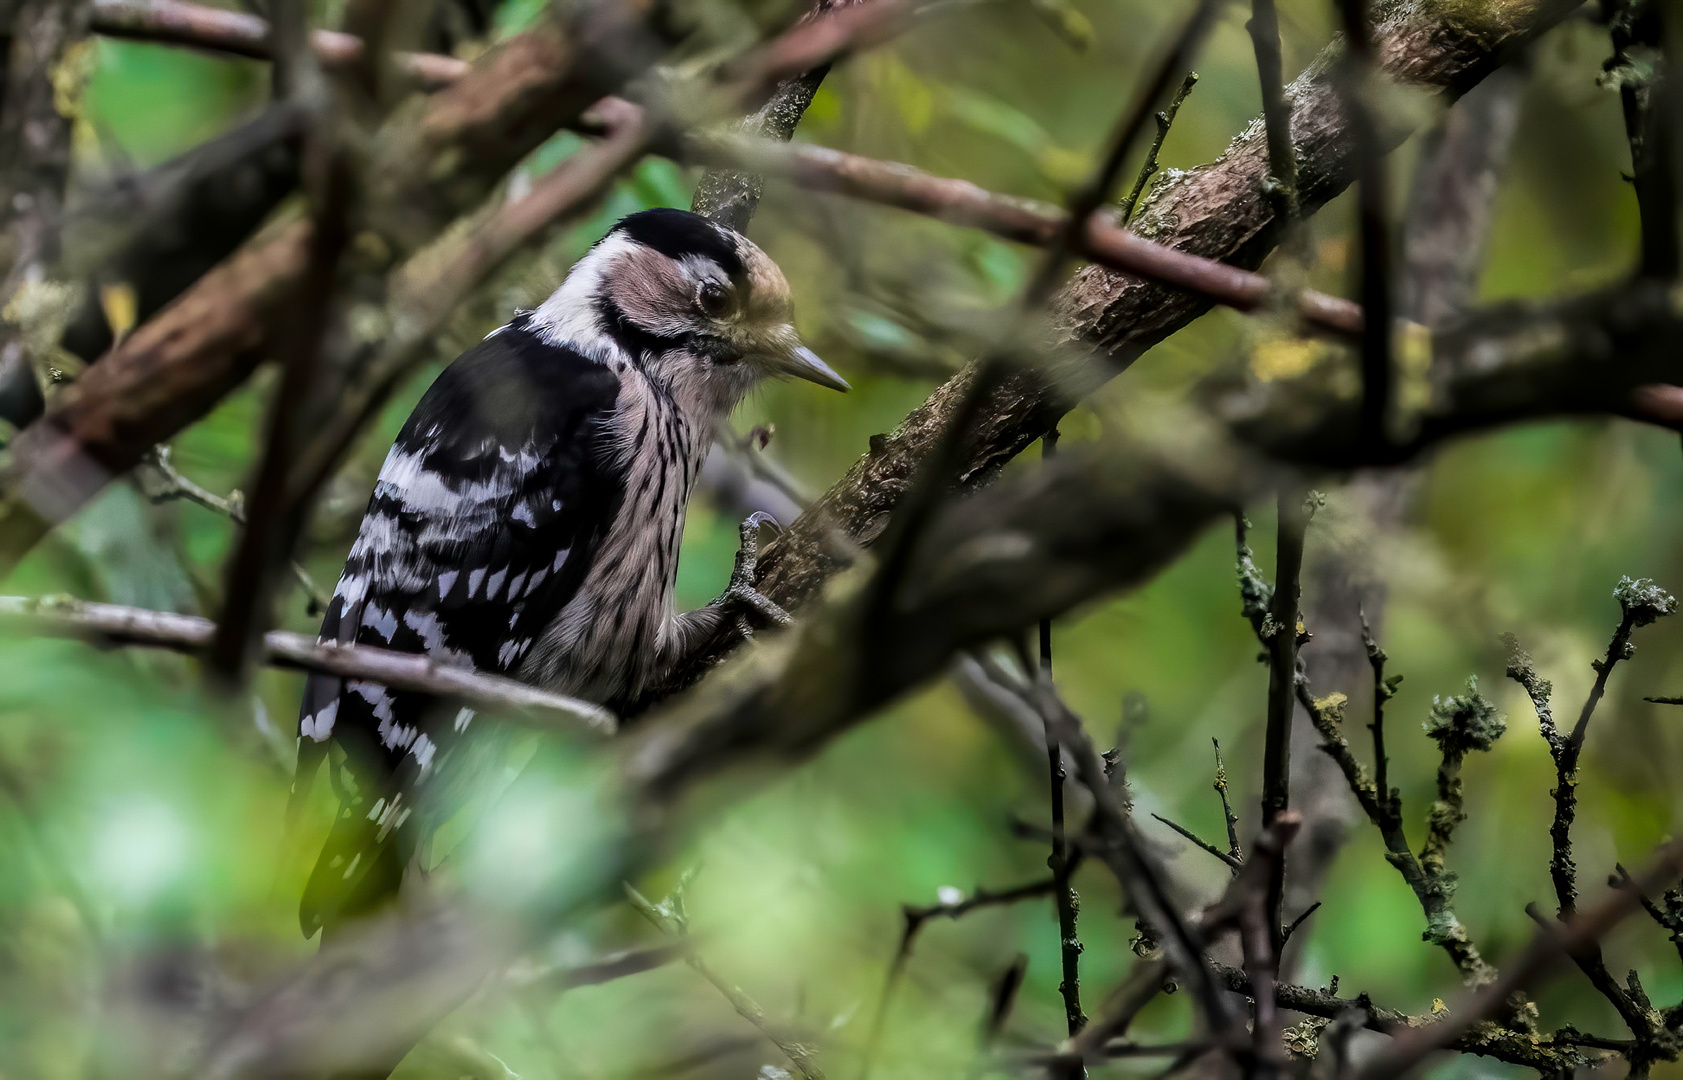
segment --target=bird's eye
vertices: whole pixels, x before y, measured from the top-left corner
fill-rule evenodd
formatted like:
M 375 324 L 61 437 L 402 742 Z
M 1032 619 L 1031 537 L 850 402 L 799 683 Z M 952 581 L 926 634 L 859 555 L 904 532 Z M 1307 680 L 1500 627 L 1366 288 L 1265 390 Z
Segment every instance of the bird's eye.
M 697 294 L 697 303 L 703 313 L 711 318 L 721 318 L 727 314 L 730 308 L 730 296 L 726 289 L 715 281 L 707 281 L 702 284 Z

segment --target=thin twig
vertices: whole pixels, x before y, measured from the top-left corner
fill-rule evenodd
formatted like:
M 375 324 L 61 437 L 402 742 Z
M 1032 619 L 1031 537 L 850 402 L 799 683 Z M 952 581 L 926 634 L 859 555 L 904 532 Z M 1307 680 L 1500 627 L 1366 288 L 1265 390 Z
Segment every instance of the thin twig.
M 1281 936 L 1282 950 L 1299 928 L 1322 906 L 1322 902 L 1317 900 L 1288 925 L 1284 929 Z
M 1631 1044 L 1583 1034 L 1569 1028 L 1547 1035 L 1512 1030 L 1487 1021 L 1476 1024 L 1449 1045 L 1450 1049 L 1535 1068 L 1552 1075 L 1586 1064 L 1575 1048 L 1585 1046 L 1617 1051 Z M 1277 982 L 1273 991 L 1278 1008 L 1330 1020 L 1353 1013 L 1361 1018 L 1361 1027 L 1393 1036 L 1412 1029 L 1425 1028 L 1439 1022 L 1440 1017 L 1411 1015 L 1375 1004 L 1366 993 L 1350 997 L 1339 997 L 1336 977 L 1330 988 L 1318 988 Z M 1254 998 L 1254 988 L 1243 969 L 1215 962 L 1211 969 L 1228 990 Z
M 1676 599 L 1646 579 L 1622 578 L 1613 593 L 1621 608 L 1621 616 L 1604 655 L 1591 663 L 1597 675 L 1570 734 L 1563 736 L 1557 728 L 1550 703 L 1551 685 L 1536 673 L 1533 659 L 1510 634 L 1504 638 L 1508 648 L 1507 675 L 1526 689 L 1536 711 L 1540 729 L 1556 766 L 1555 812 L 1551 826 L 1552 855 L 1550 867 L 1558 904 L 1558 918 L 1569 919 L 1576 910 L 1576 866 L 1572 852 L 1571 832 L 1577 805 L 1578 766 L 1588 726 L 1603 695 L 1614 667 L 1635 652 L 1630 639 L 1634 629 L 1644 627 L 1676 611 Z
M 1384 705 L 1394 694 L 1402 676 L 1387 681 L 1383 670 L 1388 657 L 1372 635 L 1365 609 L 1357 606 L 1363 644 L 1373 673 L 1373 718 L 1369 726 L 1372 736 L 1377 796 L 1381 802 L 1390 803 L 1395 797 L 1388 782 L 1388 761 L 1384 740 Z
M 1037 308 L 1049 297 L 1057 283 L 1065 256 L 1079 249 L 1083 227 L 1108 200 L 1128 155 L 1173 87 L 1185 74 L 1207 35 L 1224 0 L 1197 0 L 1197 6 L 1177 35 L 1172 46 L 1165 52 L 1132 104 L 1119 121 L 1099 167 L 1069 201 L 1066 218 L 1050 246 L 1050 252 L 1026 292 L 1027 305 Z
M 1291 129 L 1291 107 L 1284 94 L 1283 64 L 1278 16 L 1274 0 L 1253 0 L 1251 18 L 1246 24 L 1252 41 L 1261 94 L 1269 163 L 1270 192 L 1276 203 L 1276 215 L 1286 230 L 1294 229 L 1299 212 L 1297 186 L 1296 154 Z
M 541 989 L 558 991 L 605 983 L 659 968 L 683 957 L 689 948 L 687 940 L 668 944 L 620 951 L 583 964 L 548 966 L 533 969 L 517 968 L 509 973 L 506 982 L 518 989 Z
M 1622 864 L 1615 864 L 1615 874 L 1609 880 L 1609 886 L 1634 889 L 1644 908 L 1657 924 L 1666 930 L 1669 938 L 1677 948 L 1680 960 L 1683 960 L 1683 891 L 1675 887 L 1666 889 L 1662 896 L 1663 907 L 1655 903 L 1644 893 L 1637 888 Z
M 715 972 L 698 953 L 691 949 L 684 956 L 685 962 L 723 995 L 735 1011 L 757 1029 L 785 1055 L 804 1080 L 823 1080 L 823 1073 L 814 1060 L 811 1049 L 774 1028 L 762 1007 L 739 988 Z M 627 882 L 623 887 L 630 904 L 653 925 L 671 938 L 682 940 L 688 936 L 684 920 L 650 901 Z
M 868 1080 L 885 1029 L 889 1007 L 911 956 L 916 938 L 926 923 L 935 918 L 957 919 L 977 909 L 1012 904 L 1054 893 L 1059 885 L 1055 877 L 997 891 L 977 887 L 971 895 L 960 900 L 921 907 L 906 905 L 902 906 L 903 930 L 881 992 L 862 1056 L 859 1080 Z
M 1061 974 L 1059 989 L 1064 1004 L 1068 1036 L 1074 1037 L 1086 1023 L 1080 1000 L 1079 962 L 1082 949 L 1078 929 L 1079 898 L 1072 884 L 1072 861 L 1066 834 L 1065 775 L 1062 750 L 1050 721 L 1044 724 L 1047 753 L 1052 836 L 1048 865 L 1055 881 L 1054 895 L 1059 934 Z M 1050 688 L 1053 677 L 1052 619 L 1042 619 L 1039 624 L 1039 678 Z M 1059 431 L 1054 425 L 1042 440 L 1043 460 L 1055 457 Z
M 1243 864 L 1244 854 L 1238 835 L 1238 819 L 1231 806 L 1228 791 L 1228 779 L 1221 753 L 1218 739 L 1212 737 L 1215 760 L 1215 775 L 1213 787 L 1220 800 L 1225 824 L 1228 843 L 1227 854 L 1234 865 Z
M 1152 812 L 1151 816 L 1200 848 L 1220 860 L 1236 873 L 1244 866 L 1242 861 L 1201 838 L 1189 829 L 1169 819 Z
M 1157 132 L 1137 176 L 1134 186 L 1120 208 L 1119 221 L 1124 225 L 1130 220 L 1149 181 L 1158 170 L 1158 157 L 1180 107 L 1200 79 L 1196 71 L 1188 71 L 1180 87 L 1165 108 L 1155 113 L 1153 118 L 1157 126 Z
M 160 443 L 142 464 L 136 475 L 143 496 L 154 504 L 177 499 L 187 501 L 224 516 L 243 529 L 246 523 L 243 495 L 236 489 L 225 499 L 204 488 L 180 472 L 173 464 L 171 447 Z M 316 616 L 325 610 L 328 598 L 301 563 L 294 558 L 290 562 L 291 572 L 305 593 L 307 615 Z

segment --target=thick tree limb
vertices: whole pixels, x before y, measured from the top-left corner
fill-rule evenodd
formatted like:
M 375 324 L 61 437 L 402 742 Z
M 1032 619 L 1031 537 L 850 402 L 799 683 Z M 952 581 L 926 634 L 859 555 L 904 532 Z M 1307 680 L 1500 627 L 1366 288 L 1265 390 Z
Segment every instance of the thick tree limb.
M 761 555 L 760 590 L 784 608 L 799 607 L 851 558 L 850 547 L 877 539 L 915 471 L 960 408 L 975 372 L 973 367 L 954 377 L 871 449 L 837 484 Z M 1574 0 L 1529 0 L 1505 5 L 1462 5 L 1443 0 L 1393 0 L 1375 13 L 1376 56 L 1388 76 L 1457 97 L 1498 66 L 1506 55 L 1558 22 L 1577 6 Z M 1245 268 L 1258 266 L 1277 240 L 1274 202 L 1266 192 L 1267 156 L 1264 125 L 1258 120 L 1216 161 L 1156 187 L 1133 223 L 1146 239 Z M 1114 365 L 1098 383 L 1207 309 L 1207 300 L 1097 267 L 1080 270 L 1053 304 L 1061 337 L 1095 345 L 1109 354 Z M 1351 178 L 1350 137 L 1331 79 L 1339 50 L 1334 45 L 1288 88 L 1301 203 L 1306 210 L 1320 206 L 1347 186 Z M 1046 431 L 1069 403 L 1046 380 L 1021 374 L 990 394 L 966 448 L 958 486 L 967 491 L 992 478 L 1001 466 Z M 732 646 L 716 640 L 678 674 L 677 685 L 687 683 Z M 1389 146 L 1407 132 L 1388 131 Z
M 1414 421 L 1418 432 L 1403 447 L 1377 448 L 1362 437 L 1350 380 L 1317 368 L 1296 381 L 1264 383 L 1217 399 L 1214 407 L 1240 439 L 1209 415 L 1152 403 L 1130 419 L 1133 439 L 1065 455 L 1012 481 L 948 505 L 894 561 L 905 564 L 882 582 L 861 570 L 845 579 L 810 618 L 759 650 L 738 672 L 708 681 L 654 724 L 630 766 L 655 798 L 674 795 L 749 743 L 770 755 L 803 756 L 837 732 L 922 681 L 945 671 L 954 654 L 1015 633 L 1112 590 L 1140 584 L 1181 551 L 1206 525 L 1275 487 L 1289 474 L 1269 460 L 1287 457 L 1316 469 L 1390 463 L 1456 435 L 1516 420 L 1623 408 L 1638 385 L 1683 380 L 1683 364 L 1672 345 L 1683 326 L 1668 310 L 1663 287 L 1630 287 L 1552 308 L 1521 304 L 1488 314 L 1433 340 L 1444 378 Z M 1343 396 L 1325 388 L 1343 382 Z
M 602 736 L 614 733 L 618 724 L 612 714 L 594 704 L 543 691 L 514 680 L 450 666 L 425 656 L 365 646 L 323 644 L 306 635 L 272 630 L 263 638 L 260 661 L 272 667 L 316 672 L 381 683 L 394 689 L 431 694 L 536 728 Z M 198 654 L 208 651 L 215 632 L 215 623 L 202 617 L 57 598 L 42 600 L 0 596 L 0 620 L 35 633 Z

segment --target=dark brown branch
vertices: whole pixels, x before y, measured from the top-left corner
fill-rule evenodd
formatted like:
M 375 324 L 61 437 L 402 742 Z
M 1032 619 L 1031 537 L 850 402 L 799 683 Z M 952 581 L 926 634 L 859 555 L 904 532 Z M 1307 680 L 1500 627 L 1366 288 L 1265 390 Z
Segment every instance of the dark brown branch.
M 1278 16 L 1274 0 L 1253 0 L 1251 18 L 1246 24 L 1252 41 L 1261 92 L 1271 194 L 1277 203 L 1276 214 L 1288 229 L 1299 213 L 1296 154 L 1291 126 L 1293 113 L 1284 93 L 1283 64 Z
M 1290 806 L 1290 740 L 1294 719 L 1300 637 L 1301 571 L 1306 530 L 1314 508 L 1308 491 L 1283 487 L 1278 494 L 1277 565 L 1269 612 L 1260 634 L 1269 653 L 1269 676 L 1262 784 L 1262 820 L 1265 828 Z M 1281 912 L 1284 896 L 1284 855 L 1271 863 L 1272 874 L 1268 897 L 1271 948 L 1277 955 L 1284 942 L 1280 938 Z
M 321 644 L 308 636 L 273 630 L 262 639 L 261 661 L 279 668 L 320 672 L 345 678 L 363 679 L 396 688 L 451 699 L 493 715 L 542 729 L 601 735 L 612 734 L 618 726 L 612 714 L 596 705 L 543 691 L 517 681 L 448 665 L 422 655 L 362 646 Z M 201 617 L 57 598 L 42 600 L 0 596 L 0 619 L 35 633 L 114 644 L 159 648 L 195 655 L 206 652 L 214 636 L 215 624 Z
M 1236 915 L 1246 972 L 1254 989 L 1251 1054 L 1246 1073 L 1261 1080 L 1270 1080 L 1281 1075 L 1285 1062 L 1274 990 L 1284 938 L 1278 917 L 1278 899 L 1287 847 L 1301 824 L 1301 815 L 1282 807 L 1265 825 L 1253 849 L 1246 871 L 1233 883 L 1239 906 Z
M 355 184 L 349 152 L 331 132 L 332 115 L 324 110 L 305 139 L 305 183 L 309 204 L 310 240 L 301 287 L 279 330 L 277 346 L 282 372 L 270 408 L 264 442 L 255 473 L 246 527 L 242 529 L 225 567 L 222 609 L 209 659 L 210 670 L 227 683 L 240 681 L 260 633 L 271 625 L 273 585 L 277 570 L 291 559 L 296 541 L 306 523 L 304 506 L 287 498 L 288 472 L 302 443 L 323 359 L 323 342 L 339 281 L 339 263 L 350 239 Z M 297 30 L 302 38 L 303 11 L 296 7 Z
M 264 60 L 272 58 L 268 21 L 256 15 L 176 0 L 94 0 L 90 29 L 101 35 L 185 46 Z M 432 90 L 462 78 L 472 65 L 453 57 L 432 53 L 399 52 L 394 58 L 395 64 Z M 360 37 L 335 31 L 315 30 L 311 35 L 311 46 L 323 66 L 342 69 L 360 63 L 365 48 Z
M 692 200 L 692 211 L 714 219 L 739 232 L 745 232 L 756 210 L 763 191 L 764 178 L 754 173 L 722 168 L 707 171 L 699 178 Z M 764 105 L 742 122 L 739 129 L 743 134 L 788 143 L 829 69 L 830 64 L 821 64 L 780 84 Z M 816 0 L 812 8 L 801 20 L 808 23 L 837 6 L 834 0 Z
M 1360 427 L 1380 446 L 1389 441 L 1393 376 L 1391 352 L 1391 317 L 1393 309 L 1388 188 L 1382 147 L 1377 142 L 1374 103 L 1376 52 L 1368 0 L 1339 0 L 1346 45 L 1340 88 L 1351 131 L 1357 186 L 1361 259 L 1359 266 L 1359 296 L 1366 315 L 1361 341 L 1362 405 Z

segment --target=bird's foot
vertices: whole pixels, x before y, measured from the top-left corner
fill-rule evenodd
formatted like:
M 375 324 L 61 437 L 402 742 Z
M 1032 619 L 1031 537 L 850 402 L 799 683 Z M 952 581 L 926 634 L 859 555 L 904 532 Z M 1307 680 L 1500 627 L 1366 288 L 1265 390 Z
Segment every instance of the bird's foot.
M 780 606 L 762 594 L 755 586 L 760 527 L 768 524 L 775 529 L 781 528 L 771 514 L 759 510 L 745 518 L 740 526 L 738 550 L 727 590 L 715 601 L 715 605 L 745 616 L 751 613 L 770 625 L 787 626 L 793 622 L 792 617 Z

